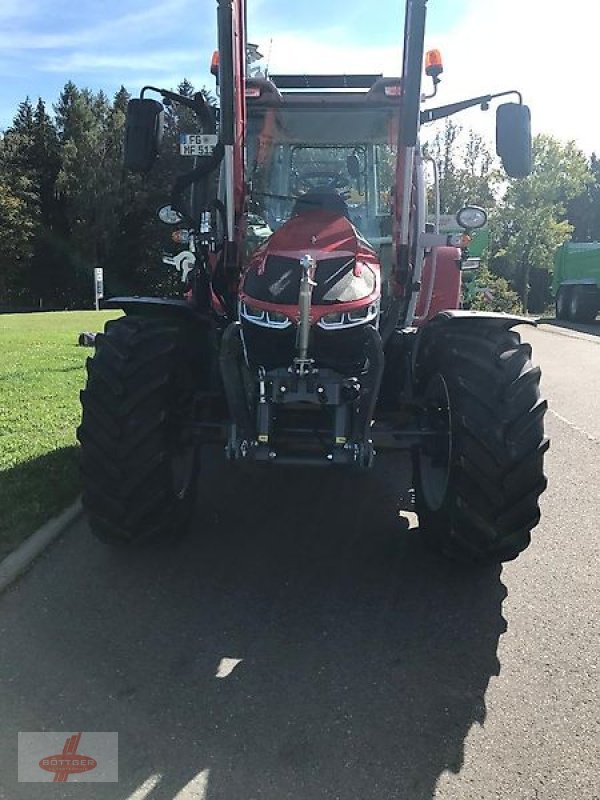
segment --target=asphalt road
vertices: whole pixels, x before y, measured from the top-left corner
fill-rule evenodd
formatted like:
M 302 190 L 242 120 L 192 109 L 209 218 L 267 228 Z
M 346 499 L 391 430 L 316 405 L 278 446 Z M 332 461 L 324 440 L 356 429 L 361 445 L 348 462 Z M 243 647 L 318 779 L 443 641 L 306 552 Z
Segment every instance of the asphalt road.
M 352 481 L 323 473 L 271 472 L 240 476 L 219 464 L 204 473 L 195 531 L 177 547 L 138 554 L 114 553 L 92 539 L 83 521 L 73 526 L 18 584 L 0 598 L 0 796 L 5 800 L 60 798 L 156 800 L 334 800 L 507 800 L 586 800 L 599 797 L 598 658 L 598 586 L 600 495 L 600 322 L 590 334 L 547 326 L 526 333 L 544 370 L 544 387 L 552 408 L 546 421 L 553 442 L 546 461 L 550 482 L 534 544 L 515 563 L 474 573 L 436 559 L 422 549 L 416 527 L 409 530 L 398 516 L 395 501 L 402 482 L 403 460 L 382 457 L 373 477 Z M 17 731 L 119 731 L 119 783 L 44 786 L 16 782 Z

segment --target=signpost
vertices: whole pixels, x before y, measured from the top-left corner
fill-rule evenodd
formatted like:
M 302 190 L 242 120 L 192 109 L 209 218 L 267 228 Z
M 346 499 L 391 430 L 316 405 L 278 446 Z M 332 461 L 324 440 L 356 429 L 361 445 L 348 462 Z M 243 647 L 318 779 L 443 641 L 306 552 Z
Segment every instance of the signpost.
M 94 268 L 94 279 L 95 301 L 95 307 L 98 312 L 99 309 L 99 302 L 104 296 L 103 268 Z

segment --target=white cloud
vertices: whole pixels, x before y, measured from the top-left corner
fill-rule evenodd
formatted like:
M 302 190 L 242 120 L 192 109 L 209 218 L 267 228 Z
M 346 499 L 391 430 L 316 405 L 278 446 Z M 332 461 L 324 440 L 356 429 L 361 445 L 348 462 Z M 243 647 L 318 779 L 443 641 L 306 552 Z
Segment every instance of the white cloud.
M 600 23 L 600 6 L 587 0 L 570 0 L 568 5 L 551 4 L 543 0 L 488 0 L 473 6 L 472 10 L 456 29 L 434 44 L 443 50 L 446 69 L 444 89 L 440 96 L 440 103 L 445 103 L 465 97 L 516 88 L 523 92 L 525 102 L 531 106 L 534 133 L 550 133 L 564 140 L 575 139 L 581 148 L 589 152 L 600 149 L 598 130 L 600 115 L 596 109 L 593 80 L 596 70 L 597 31 Z M 492 139 L 494 126 L 494 114 L 472 111 L 462 116 L 465 123 L 480 128 Z
M 281 73 L 322 73 L 326 74 L 357 73 L 376 73 L 383 72 L 389 75 L 400 74 L 401 68 L 402 42 L 395 48 L 382 48 L 374 44 L 367 46 L 350 43 L 344 40 L 342 29 L 332 28 L 328 30 L 320 29 L 318 39 L 311 34 L 291 33 L 279 34 L 272 39 L 267 35 L 254 35 L 252 40 L 259 44 L 259 49 L 269 61 L 270 72 L 274 74 Z
M 166 70 L 180 69 L 180 74 L 184 76 L 190 65 L 194 64 L 197 59 L 197 53 L 189 50 L 147 50 L 142 53 L 129 54 L 115 53 L 117 54 L 90 52 L 75 52 L 66 54 L 62 56 L 54 56 L 40 62 L 37 68 L 42 71 L 69 74 L 77 73 L 104 72 L 117 71 L 129 75 L 134 70 L 151 74 L 159 73 L 163 75 Z

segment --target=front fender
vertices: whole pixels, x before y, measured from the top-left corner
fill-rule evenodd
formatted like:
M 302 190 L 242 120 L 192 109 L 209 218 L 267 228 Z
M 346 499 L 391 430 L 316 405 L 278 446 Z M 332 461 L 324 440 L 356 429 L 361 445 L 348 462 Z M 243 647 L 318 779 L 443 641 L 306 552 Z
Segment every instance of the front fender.
M 210 316 L 194 308 L 189 302 L 178 298 L 164 298 L 137 296 L 121 296 L 107 299 L 102 306 L 106 308 L 121 308 L 128 315 L 155 316 L 168 316 L 187 319 L 189 321 L 210 322 Z
M 479 326 L 482 331 L 487 327 L 510 329 L 518 325 L 524 325 L 537 326 L 539 320 L 519 315 L 495 312 L 475 311 L 459 309 L 448 309 L 440 312 L 434 317 L 422 325 L 419 329 L 412 353 L 412 370 L 413 378 L 416 378 L 420 356 L 425 354 L 428 347 L 435 346 L 434 338 L 442 332 L 444 327 L 461 325 L 468 326 L 470 330 Z
M 538 322 L 538 318 L 531 318 L 520 315 L 516 315 L 497 312 L 474 311 L 463 309 L 450 309 L 441 311 L 421 328 L 422 332 L 432 325 L 447 324 L 452 322 L 469 320 L 474 321 L 487 321 L 488 323 L 509 329 L 519 324 L 525 324 L 533 326 L 537 326 Z

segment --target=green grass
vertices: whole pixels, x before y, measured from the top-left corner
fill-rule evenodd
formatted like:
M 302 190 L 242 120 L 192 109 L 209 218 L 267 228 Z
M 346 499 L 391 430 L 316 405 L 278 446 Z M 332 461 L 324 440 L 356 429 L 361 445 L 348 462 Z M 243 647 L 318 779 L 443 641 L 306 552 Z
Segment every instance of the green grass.
M 75 432 L 80 418 L 79 390 L 84 386 L 86 358 L 93 353 L 92 349 L 77 346 L 78 334 L 83 331 L 101 331 L 106 320 L 121 315 L 119 311 L 103 312 L 90 311 L 0 315 L 0 558 L 7 554 L 40 525 L 58 513 L 75 499 L 79 491 L 78 457 Z

